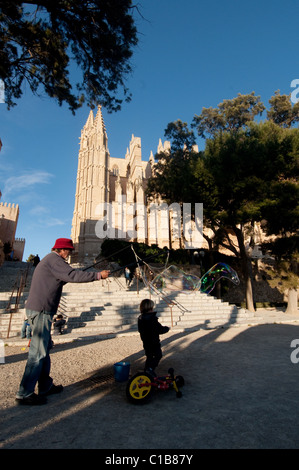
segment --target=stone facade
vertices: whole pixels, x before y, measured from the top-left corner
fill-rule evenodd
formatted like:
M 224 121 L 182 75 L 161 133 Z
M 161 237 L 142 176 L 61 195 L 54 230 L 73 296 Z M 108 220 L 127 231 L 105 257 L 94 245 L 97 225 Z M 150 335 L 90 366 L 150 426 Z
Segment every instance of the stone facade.
M 15 235 L 19 216 L 19 205 L 5 202 L 6 203 L 0 202 L 0 240 L 2 244 L 9 243 L 13 249 L 12 254 L 12 258 L 17 260 L 22 261 L 25 243 L 25 239 L 15 239 Z
M 191 221 L 184 235 L 181 220 L 181 214 L 186 224 L 186 215 L 173 205 L 163 211 L 162 201 L 155 201 L 156 204 L 148 203 L 145 192 L 148 178 L 152 176 L 152 168 L 154 164 L 154 157 L 152 151 L 147 162 L 142 159 L 141 139 L 133 134 L 124 158 L 111 157 L 108 148 L 108 138 L 100 106 L 95 116 L 91 110 L 88 118 L 81 132 L 74 211 L 73 216 L 71 236 L 75 246 L 75 253 L 71 258 L 72 263 L 90 264 L 99 255 L 102 243 L 105 238 L 118 238 L 130 241 L 144 242 L 149 245 L 155 244 L 161 247 L 178 248 L 187 247 L 188 237 L 187 231 L 192 233 L 192 248 L 209 248 L 201 233 L 194 230 L 194 222 Z M 255 243 L 259 245 L 264 237 L 260 228 L 259 224 L 255 224 L 251 236 L 247 235 L 249 245 L 250 236 L 254 238 Z M 170 150 L 170 142 L 162 142 L 160 138 L 156 153 Z M 252 255 L 255 259 L 262 256 L 257 245 Z M 209 238 L 213 238 L 212 230 L 201 228 Z M 159 206 L 159 210 L 151 210 L 154 205 Z M 111 213 L 109 219 L 111 225 L 107 223 L 109 210 Z M 219 250 L 226 253 L 224 249 Z
M 22 261 L 25 247 L 25 239 L 23 238 L 15 238 L 13 245 L 13 259 L 15 260 Z
M 77 177 L 75 201 L 71 236 L 76 249 L 71 262 L 90 263 L 100 252 L 101 244 L 106 237 L 123 239 L 130 241 L 144 242 L 150 245 L 155 244 L 161 247 L 168 246 L 172 243 L 173 248 L 179 247 L 178 242 L 171 239 L 171 232 L 172 228 L 169 222 L 169 213 L 165 211 L 150 211 L 146 199 L 145 190 L 148 178 L 152 175 L 152 167 L 154 163 L 154 157 L 152 151 L 147 162 L 142 160 L 141 139 L 133 135 L 124 158 L 111 157 L 108 148 L 108 138 L 100 106 L 95 117 L 91 110 L 81 133 Z M 113 222 L 110 232 L 103 230 L 107 216 L 107 204 L 113 212 Z M 169 142 L 164 143 L 160 140 L 158 145 L 157 152 L 163 151 L 171 147 Z
M 8 203 L 0 203 L 0 239 L 4 243 L 9 243 L 13 246 L 18 221 L 19 213 L 19 206 L 14 204 Z

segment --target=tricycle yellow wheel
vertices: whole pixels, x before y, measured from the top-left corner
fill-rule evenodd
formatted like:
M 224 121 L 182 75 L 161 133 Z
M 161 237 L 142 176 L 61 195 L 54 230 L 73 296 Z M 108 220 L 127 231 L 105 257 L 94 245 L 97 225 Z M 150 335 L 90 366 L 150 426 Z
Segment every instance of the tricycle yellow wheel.
M 150 398 L 153 392 L 152 384 L 151 386 L 152 378 L 148 374 L 140 372 L 134 375 L 128 382 L 126 388 L 126 395 L 128 399 L 131 403 L 142 404 L 146 403 Z

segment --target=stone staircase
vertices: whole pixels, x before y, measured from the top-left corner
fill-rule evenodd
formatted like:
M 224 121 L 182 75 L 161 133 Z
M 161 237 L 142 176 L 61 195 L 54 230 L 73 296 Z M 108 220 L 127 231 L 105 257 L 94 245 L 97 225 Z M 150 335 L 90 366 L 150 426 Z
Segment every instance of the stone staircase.
M 7 338 L 8 329 L 10 324 L 10 337 L 20 336 L 21 329 L 25 312 L 24 307 L 28 294 L 31 282 L 33 271 L 33 267 L 25 262 L 11 262 L 5 261 L 0 267 L 0 338 Z M 24 274 L 27 270 L 27 275 L 26 284 L 19 299 L 18 307 L 16 310 L 17 292 L 18 282 L 22 274 Z
M 139 313 L 139 305 L 142 299 L 150 297 L 155 302 L 157 313 L 161 323 L 179 331 L 188 329 L 213 328 L 228 326 L 234 326 L 250 323 L 254 315 L 245 310 L 221 301 L 212 296 L 197 292 L 187 294 L 183 293 L 177 293 L 164 299 L 161 295 L 155 295 L 135 280 L 134 284 L 127 289 L 124 278 L 110 278 L 108 279 L 86 284 L 68 284 L 64 286 L 58 313 L 62 314 L 67 320 L 67 335 L 61 336 L 74 337 L 91 337 L 108 334 L 125 334 L 137 332 L 137 320 Z M 27 263 L 5 263 L 0 268 L 0 338 L 6 339 L 8 330 L 10 324 L 9 338 L 17 338 L 20 334 L 25 312 L 24 307 L 29 291 L 33 268 L 30 269 L 26 286 L 20 300 L 19 309 L 14 313 L 7 312 L 5 308 L 10 297 L 12 288 L 19 271 L 26 269 Z
M 245 309 L 241 309 L 208 295 L 197 292 L 189 294 L 180 293 L 167 298 L 152 294 L 145 288 L 134 290 L 116 290 L 112 283 L 109 293 L 106 288 L 99 289 L 93 283 L 88 285 L 78 284 L 68 284 L 64 289 L 59 308 L 59 313 L 67 316 L 68 333 L 86 334 L 125 333 L 131 331 L 137 331 L 137 319 L 139 315 L 139 305 L 142 299 L 150 297 L 156 304 L 157 315 L 161 323 L 176 329 L 203 328 L 214 328 L 223 326 L 247 324 L 252 315 L 248 313 Z

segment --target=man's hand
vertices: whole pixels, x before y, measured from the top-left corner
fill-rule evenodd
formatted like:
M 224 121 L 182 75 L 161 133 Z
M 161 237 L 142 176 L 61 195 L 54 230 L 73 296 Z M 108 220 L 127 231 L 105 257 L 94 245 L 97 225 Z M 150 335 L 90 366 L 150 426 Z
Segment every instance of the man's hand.
M 110 270 L 104 270 L 100 272 L 101 278 L 101 279 L 105 279 L 109 276 L 110 272 Z

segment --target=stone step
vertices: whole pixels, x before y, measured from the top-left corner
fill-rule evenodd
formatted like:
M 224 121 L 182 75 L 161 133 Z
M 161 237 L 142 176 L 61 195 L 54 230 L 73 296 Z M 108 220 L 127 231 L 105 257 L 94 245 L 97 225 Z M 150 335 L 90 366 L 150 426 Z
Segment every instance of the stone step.
M 96 293 L 91 291 L 88 296 L 89 301 L 97 301 L 99 300 L 103 302 L 107 301 L 111 299 L 124 299 L 124 295 L 126 300 L 130 299 L 134 299 L 151 298 L 155 300 L 163 299 L 170 303 L 174 302 L 188 304 L 196 304 L 199 302 L 214 303 L 218 303 L 225 304 L 228 303 L 214 297 L 210 297 L 203 295 L 199 295 L 195 297 L 190 298 L 186 298 L 177 296 L 172 298 L 169 298 L 161 296 L 150 296 L 148 292 L 145 291 L 139 294 L 135 293 L 128 293 L 125 291 L 120 291 L 113 293 L 105 293 L 107 294 Z M 73 299 L 77 301 L 86 301 L 87 294 L 77 294 L 68 293 L 61 296 L 61 301 L 65 300 L 69 300 Z
M 90 319 L 84 317 L 80 319 L 76 318 L 68 318 L 67 325 L 68 331 L 74 331 L 87 334 L 91 331 L 94 333 L 97 332 L 101 334 L 108 331 L 113 332 L 132 329 L 134 332 L 137 328 L 137 316 L 132 315 L 131 317 L 118 317 L 114 316 L 107 318 L 100 316 Z M 178 328 L 207 327 L 211 328 L 229 324 L 240 324 L 248 322 L 248 318 L 246 316 L 240 317 L 236 314 L 231 314 L 229 315 L 222 315 L 206 316 L 200 315 L 196 317 L 195 315 L 191 318 L 180 318 L 175 316 L 167 315 L 160 317 L 161 323 L 172 327 Z M 23 321 L 23 319 L 16 319 L 15 317 L 10 329 L 10 337 L 15 336 L 19 336 Z M 8 328 L 8 320 L 6 325 L 0 327 L 0 333 L 2 337 L 6 337 Z
M 98 307 L 103 306 L 107 308 L 114 306 L 116 308 L 123 305 L 130 306 L 130 305 L 135 306 L 138 308 L 142 298 L 126 298 L 125 300 L 121 298 L 112 298 L 108 300 L 98 299 L 86 300 L 83 302 L 72 299 L 60 302 L 60 307 L 64 307 L 77 309 L 84 308 L 94 308 Z M 232 306 L 228 303 L 217 303 L 202 301 L 195 303 L 174 303 L 170 304 L 162 299 L 160 301 L 155 303 L 155 309 L 160 308 L 161 304 L 165 308 L 175 308 L 187 310 L 211 309 L 219 310 L 219 309 L 223 310 L 228 309 Z
M 130 314 L 138 315 L 140 314 L 139 309 L 133 306 L 111 306 L 107 306 L 89 307 L 84 306 L 84 308 L 60 308 L 58 312 L 69 317 L 72 316 L 77 317 L 83 314 L 85 315 L 90 314 L 90 316 L 100 316 L 104 314 L 121 315 L 132 315 Z M 226 314 L 230 314 L 232 310 L 229 306 L 223 309 L 219 308 L 210 308 L 212 307 L 189 310 L 182 312 L 179 308 L 175 307 L 171 309 L 167 306 L 161 306 L 156 308 L 157 314 L 159 315 L 163 315 L 167 312 L 172 311 L 172 313 L 177 315 L 184 316 L 188 314 L 191 316 L 201 316 L 205 314 L 209 316 L 214 315 Z
M 157 313 L 161 323 L 177 329 L 191 328 L 219 326 L 226 324 L 237 324 L 248 320 L 245 311 L 220 300 L 212 296 L 197 292 L 188 294 L 180 293 L 174 294 L 165 299 L 160 295 L 153 294 L 140 282 L 132 288 L 126 289 L 125 284 L 124 277 L 116 279 L 109 278 L 109 282 L 105 281 L 96 281 L 92 283 L 72 284 L 65 284 L 58 312 L 63 314 L 67 320 L 68 333 L 76 332 L 76 334 L 91 335 L 119 332 L 137 331 L 137 320 L 140 313 L 139 308 L 140 302 L 145 298 L 150 298 L 154 300 Z M 13 314 L 10 330 L 10 337 L 19 336 L 23 322 L 24 304 L 27 298 L 30 283 L 23 294 L 20 303 L 20 312 Z M 6 337 L 9 323 L 10 315 L 4 311 L 5 302 L 10 298 L 10 292 L 0 292 L 0 306 L 4 308 L 0 312 L 0 337 Z
M 120 325 L 115 327 L 107 326 L 109 325 L 105 325 L 100 329 L 92 326 L 86 325 L 88 326 L 73 328 L 68 328 L 64 334 L 64 335 L 71 334 L 82 335 L 86 336 L 93 335 L 99 335 L 106 334 L 110 333 L 110 334 L 122 332 L 137 332 L 137 326 L 131 325 Z M 56 335 L 53 335 L 53 341 L 55 342 Z
M 195 296 L 191 298 L 186 298 L 178 296 L 171 298 L 160 296 L 150 296 L 148 292 L 144 291 L 138 294 L 136 293 L 128 293 L 125 291 L 120 291 L 113 293 L 104 293 L 106 294 L 96 293 L 91 291 L 87 297 L 87 293 L 83 294 L 74 293 L 64 293 L 61 298 L 61 301 L 65 300 L 68 301 L 85 302 L 87 298 L 91 301 L 97 301 L 106 302 L 112 299 L 116 300 L 120 299 L 124 300 L 124 296 L 126 300 L 132 299 L 136 299 L 151 298 L 155 300 L 159 300 L 171 303 L 179 303 L 191 305 L 195 305 L 199 303 L 205 302 L 211 304 L 226 304 L 228 303 L 214 297 L 210 297 L 205 295 L 201 295 Z

